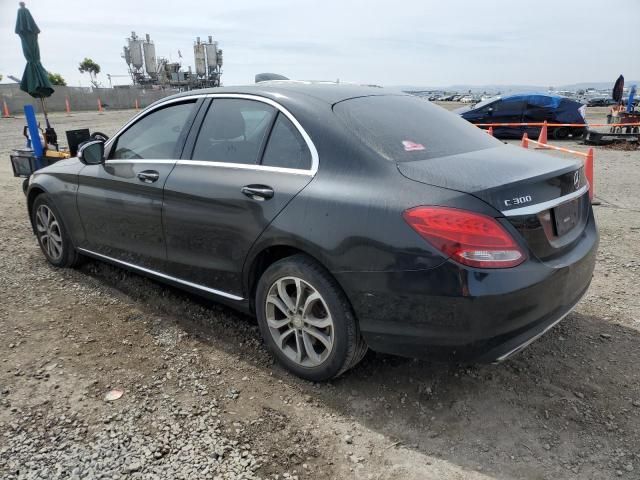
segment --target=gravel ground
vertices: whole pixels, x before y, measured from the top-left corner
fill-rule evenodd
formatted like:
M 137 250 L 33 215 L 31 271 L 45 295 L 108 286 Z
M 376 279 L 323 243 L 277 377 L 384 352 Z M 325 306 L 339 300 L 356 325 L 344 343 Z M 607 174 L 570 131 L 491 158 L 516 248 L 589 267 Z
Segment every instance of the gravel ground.
M 602 203 L 596 209 L 602 240 L 592 288 L 573 314 L 519 356 L 499 366 L 446 365 L 369 353 L 360 365 L 332 383 L 320 385 L 301 381 L 274 365 L 261 343 L 255 321 L 216 304 L 93 260 L 76 270 L 58 270 L 47 265 L 30 230 L 20 180 L 12 178 L 8 152 L 21 144 L 22 119 L 0 119 L 0 280 L 0 478 L 145 479 L 227 478 L 486 479 L 640 479 L 640 351 L 640 200 L 638 196 L 640 152 L 596 148 L 596 193 Z M 86 126 L 111 134 L 134 112 L 128 111 L 51 115 L 58 132 Z M 108 402 L 104 396 L 115 388 L 125 391 L 120 399 Z M 589 114 L 601 121 L 605 109 L 589 109 Z M 571 141 L 562 143 L 571 148 L 585 149 Z

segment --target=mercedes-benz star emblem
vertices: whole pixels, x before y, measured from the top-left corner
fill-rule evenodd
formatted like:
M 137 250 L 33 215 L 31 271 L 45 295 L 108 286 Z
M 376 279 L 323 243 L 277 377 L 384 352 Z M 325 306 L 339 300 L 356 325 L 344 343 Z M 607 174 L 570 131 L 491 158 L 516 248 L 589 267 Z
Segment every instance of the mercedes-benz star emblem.
M 577 190 L 579 186 L 580 182 L 580 173 L 578 169 L 574 174 L 573 181 L 575 190 Z

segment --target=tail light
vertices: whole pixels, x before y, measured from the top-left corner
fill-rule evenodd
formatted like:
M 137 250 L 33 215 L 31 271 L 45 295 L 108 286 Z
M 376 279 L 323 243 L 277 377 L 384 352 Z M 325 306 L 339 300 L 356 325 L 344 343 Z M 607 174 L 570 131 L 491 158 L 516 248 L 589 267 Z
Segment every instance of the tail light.
M 430 207 L 422 206 L 409 209 L 403 212 L 403 218 L 418 234 L 447 256 L 458 262 L 469 266 L 483 268 L 506 268 L 515 266 L 523 262 L 526 256 L 510 234 L 492 217 L 464 210 L 444 207 Z

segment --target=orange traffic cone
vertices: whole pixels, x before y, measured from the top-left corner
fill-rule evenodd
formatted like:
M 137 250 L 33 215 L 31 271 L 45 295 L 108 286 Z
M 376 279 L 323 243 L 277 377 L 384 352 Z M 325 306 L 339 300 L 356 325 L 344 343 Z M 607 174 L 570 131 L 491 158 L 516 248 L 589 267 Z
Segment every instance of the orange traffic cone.
M 3 118 L 11 118 L 11 117 L 8 106 L 5 99 L 3 99 Z
M 494 136 L 493 132 L 493 128 L 491 125 L 488 130 L 487 129 L 487 133 L 491 136 Z
M 546 149 L 547 139 L 547 135 L 548 131 L 547 126 L 547 121 L 545 120 L 542 127 L 537 141 L 539 145 L 535 148 L 542 149 Z
M 102 105 L 101 100 L 99 97 L 97 101 L 98 107 L 98 111 L 101 115 L 103 113 L 103 109 Z
M 521 143 L 521 146 L 528 149 L 529 145 L 529 142 L 527 133 L 525 132 L 523 135 Z
M 585 162 L 584 169 L 585 167 L 585 175 L 589 184 L 589 196 L 590 200 L 593 200 L 595 192 L 594 177 L 594 153 L 593 148 L 589 148 Z
M 71 111 L 70 107 L 69 98 L 67 97 L 65 97 L 65 108 L 67 116 L 69 116 L 71 115 Z

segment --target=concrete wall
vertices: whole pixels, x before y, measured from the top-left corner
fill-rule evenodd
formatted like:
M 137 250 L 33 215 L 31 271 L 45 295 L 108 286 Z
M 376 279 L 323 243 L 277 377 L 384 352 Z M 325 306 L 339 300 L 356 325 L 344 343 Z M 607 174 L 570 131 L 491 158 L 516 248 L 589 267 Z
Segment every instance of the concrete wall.
M 94 89 L 88 88 L 55 86 L 53 95 L 45 100 L 47 111 L 65 111 L 65 98 L 69 99 L 71 111 L 92 110 L 97 110 L 99 97 L 105 109 L 125 109 L 134 108 L 136 99 L 138 100 L 141 109 L 159 99 L 178 92 L 174 90 L 156 90 L 133 88 L 102 88 Z M 19 89 L 19 84 L 1 84 L 0 89 L 0 101 L 5 100 L 12 116 L 22 114 L 24 104 L 32 104 L 39 113 L 41 109 L 40 99 L 35 99 Z

